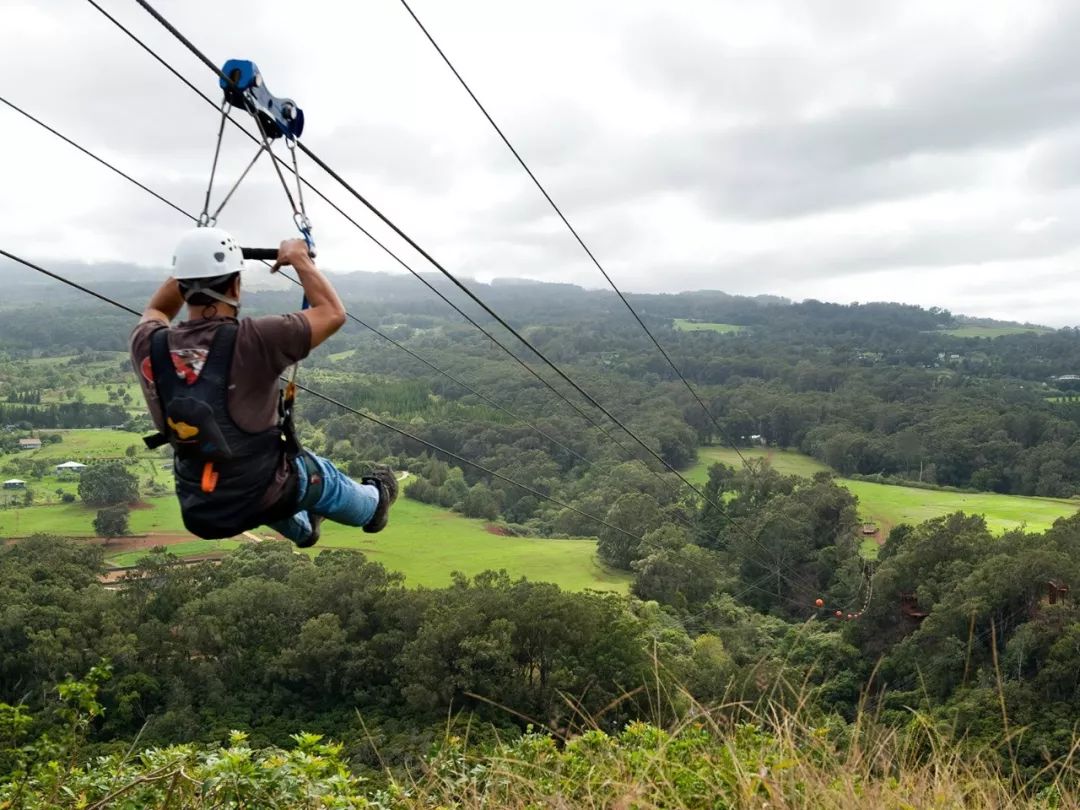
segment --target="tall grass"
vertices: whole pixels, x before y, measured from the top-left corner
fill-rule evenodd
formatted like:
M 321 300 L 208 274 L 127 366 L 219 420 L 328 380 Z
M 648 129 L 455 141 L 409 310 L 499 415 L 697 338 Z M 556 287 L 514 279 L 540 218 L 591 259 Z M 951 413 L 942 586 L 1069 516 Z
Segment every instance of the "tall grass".
M 662 729 L 655 724 L 635 723 L 612 735 L 595 728 L 561 742 L 551 735 L 532 733 L 485 750 L 470 750 L 466 741 L 451 736 L 420 772 L 396 783 L 401 807 L 536 808 L 810 808 L 821 810 L 860 808 L 1075 808 L 1080 806 L 1074 751 L 1025 781 L 1013 776 L 1021 771 L 1000 757 L 1005 738 L 979 749 L 948 737 L 925 715 L 914 711 L 906 728 L 886 727 L 863 711 L 851 725 L 817 717 L 803 704 L 792 706 L 773 700 L 756 708 L 737 702 L 710 708 L 692 703 L 683 718 Z
M 188 745 L 113 754 L 75 765 L 82 744 L 74 734 L 100 713 L 91 685 L 74 683 L 63 686 L 79 701 L 70 712 L 72 733 L 61 746 L 47 739 L 13 749 L 0 744 L 0 758 L 13 766 L 0 776 L 0 808 L 96 808 L 343 807 L 412 810 L 435 808 L 534 810 L 580 808 L 651 809 L 768 808 L 920 810 L 924 808 L 1080 808 L 1075 756 L 1080 743 L 1036 773 L 1026 773 L 1001 752 L 1012 751 L 1009 733 L 980 747 L 953 737 L 927 715 L 914 710 L 903 727 L 885 725 L 864 705 L 851 723 L 813 710 L 810 690 L 778 681 L 764 686 L 765 695 L 754 703 L 731 699 L 706 707 L 659 678 L 624 699 L 651 706 L 651 722 L 636 721 L 609 731 L 604 717 L 579 716 L 577 728 L 537 731 L 497 743 L 471 743 L 468 721 L 458 717 L 448 721 L 445 734 L 421 766 L 405 772 L 386 770 L 382 780 L 363 779 L 349 772 L 341 745 L 323 742 L 317 734 L 295 734 L 295 749 L 251 748 L 245 736 L 236 732 L 223 748 L 201 749 Z M 29 718 L 0 703 L 0 719 L 12 720 L 11 728 L 29 728 Z

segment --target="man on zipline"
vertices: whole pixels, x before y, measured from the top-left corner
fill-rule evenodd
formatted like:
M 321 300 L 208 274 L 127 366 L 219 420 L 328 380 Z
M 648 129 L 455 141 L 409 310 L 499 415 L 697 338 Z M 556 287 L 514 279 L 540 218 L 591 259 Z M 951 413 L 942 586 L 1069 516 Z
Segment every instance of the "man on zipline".
M 342 327 L 347 313 L 334 289 L 310 258 L 303 239 L 282 241 L 273 270 L 292 265 L 299 277 L 309 306 L 298 313 L 237 320 L 243 263 L 241 248 L 229 234 L 219 228 L 201 227 L 184 234 L 174 254 L 172 275 L 153 295 L 130 339 L 131 358 L 158 434 L 145 440 L 153 448 L 168 443 L 173 447 L 176 490 L 186 528 L 197 536 L 213 539 L 230 537 L 265 523 L 303 548 L 317 543 L 323 518 L 371 532 L 382 531 L 397 495 L 397 482 L 391 470 L 377 469 L 357 484 L 327 460 L 301 449 L 292 430 L 292 390 L 283 390 L 279 377 Z M 188 320 L 169 326 L 187 302 Z

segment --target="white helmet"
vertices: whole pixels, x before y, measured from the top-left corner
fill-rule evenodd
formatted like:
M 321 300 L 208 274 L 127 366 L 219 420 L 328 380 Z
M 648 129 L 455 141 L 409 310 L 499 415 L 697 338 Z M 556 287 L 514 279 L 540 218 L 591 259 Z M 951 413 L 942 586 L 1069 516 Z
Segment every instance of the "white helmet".
M 213 227 L 199 227 L 186 232 L 181 238 L 174 252 L 172 274 L 177 280 L 211 279 L 239 272 L 244 268 L 241 248 L 229 233 L 221 229 Z

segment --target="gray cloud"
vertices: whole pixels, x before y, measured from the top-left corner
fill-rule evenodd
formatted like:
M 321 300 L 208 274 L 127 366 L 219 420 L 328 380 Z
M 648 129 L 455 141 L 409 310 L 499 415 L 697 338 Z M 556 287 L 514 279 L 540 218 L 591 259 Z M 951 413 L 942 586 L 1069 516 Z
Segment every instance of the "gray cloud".
M 860 298 L 903 297 L 953 308 L 1015 300 L 1017 289 L 988 290 L 976 267 L 991 264 L 1039 265 L 1041 285 L 1071 276 L 1080 216 L 1080 50 L 1073 45 L 1080 7 L 1058 0 L 1035 5 L 879 3 L 712 0 L 679 4 L 640 0 L 595 5 L 554 0 L 549 23 L 474 0 L 450 7 L 420 0 L 419 12 L 612 275 L 630 290 L 716 289 L 824 295 L 858 285 Z M 302 31 L 284 0 L 187 1 L 168 12 L 214 59 L 238 54 L 257 58 L 275 92 L 297 96 L 309 113 L 308 143 L 452 269 L 482 277 L 523 276 L 601 286 L 602 279 L 398 8 L 314 1 Z M 199 209 L 216 126 L 215 113 L 80 0 L 9 0 L 0 36 L 0 74 L 20 78 L 4 93 L 190 210 Z M 17 158 L 6 179 L 19 193 L 0 200 L 13 248 L 49 255 L 163 262 L 185 221 L 178 215 L 101 169 L 76 169 L 50 137 L 4 118 Z M 245 242 L 271 244 L 293 232 L 277 180 L 264 161 L 221 219 Z M 332 266 L 390 270 L 394 266 L 326 206 L 308 197 L 324 256 Z M 213 97 L 218 93 L 210 74 L 135 7 L 117 3 L 109 6 Z M 229 183 L 252 152 L 247 140 L 228 132 L 220 182 Z M 946 301 L 895 281 L 895 274 L 926 280 L 957 274 Z M 312 171 L 315 182 L 366 225 L 371 218 L 330 180 Z M 1050 306 L 1036 295 L 1031 311 Z
M 979 180 L 978 160 L 988 152 L 1020 147 L 1043 135 L 1080 123 L 1080 53 L 1072 36 L 1080 11 L 1070 5 L 1064 19 L 1055 19 L 1007 57 L 965 61 L 957 57 L 924 66 L 918 73 L 894 84 L 895 99 L 875 104 L 848 105 L 814 117 L 800 115 L 798 102 L 813 98 L 825 76 L 834 83 L 845 76 L 828 70 L 827 57 L 782 52 L 774 47 L 745 54 L 731 52 L 699 30 L 652 23 L 631 35 L 625 59 L 668 93 L 690 99 L 706 114 L 717 106 L 753 119 L 746 123 L 724 123 L 656 135 L 629 146 L 616 162 L 596 160 L 579 180 L 577 193 L 586 205 L 608 198 L 669 192 L 694 193 L 718 215 L 737 218 L 788 216 L 972 185 Z

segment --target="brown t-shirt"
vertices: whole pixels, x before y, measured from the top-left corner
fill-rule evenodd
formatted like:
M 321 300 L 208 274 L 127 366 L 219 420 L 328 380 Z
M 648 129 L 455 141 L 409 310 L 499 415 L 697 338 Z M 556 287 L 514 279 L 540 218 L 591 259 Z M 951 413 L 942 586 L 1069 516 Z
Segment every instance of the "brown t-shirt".
M 257 432 L 273 428 L 278 423 L 279 377 L 290 366 L 308 356 L 311 344 L 310 324 L 302 314 L 293 313 L 239 320 L 232 362 L 228 400 L 229 415 L 238 427 L 249 432 Z M 191 384 L 201 372 L 217 328 L 224 323 L 238 323 L 234 318 L 215 317 L 183 322 L 170 328 L 168 342 L 177 376 Z M 153 421 L 160 431 L 165 427 L 150 362 L 150 336 L 162 325 L 157 320 L 138 324 L 131 334 L 130 345 L 131 358 Z M 263 506 L 275 503 L 291 484 L 295 469 L 283 462 L 263 500 Z

